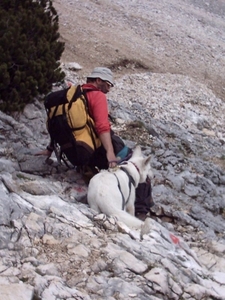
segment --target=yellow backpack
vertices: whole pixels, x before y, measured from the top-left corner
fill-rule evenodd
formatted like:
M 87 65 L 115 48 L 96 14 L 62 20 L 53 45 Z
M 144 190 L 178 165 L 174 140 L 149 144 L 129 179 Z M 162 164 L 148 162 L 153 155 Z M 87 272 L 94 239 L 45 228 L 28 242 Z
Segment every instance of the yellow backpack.
M 93 91 L 93 89 L 89 90 L 83 90 L 79 84 L 78 86 L 72 86 L 66 89 L 49 93 L 45 98 L 44 104 L 47 112 L 47 128 L 51 138 L 52 143 L 55 145 L 55 150 L 59 147 L 60 149 L 60 154 L 56 154 L 60 160 L 63 158 L 63 152 L 73 165 L 78 165 L 82 161 L 80 157 L 76 157 L 77 155 L 76 147 L 81 146 L 91 154 L 102 144 L 95 131 L 94 122 L 88 111 L 88 100 L 86 95 L 89 91 Z

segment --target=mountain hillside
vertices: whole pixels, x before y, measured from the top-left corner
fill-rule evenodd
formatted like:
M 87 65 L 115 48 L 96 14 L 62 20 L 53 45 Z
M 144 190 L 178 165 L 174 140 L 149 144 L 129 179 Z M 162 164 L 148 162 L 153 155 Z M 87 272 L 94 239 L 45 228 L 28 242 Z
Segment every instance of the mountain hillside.
M 66 49 L 61 60 L 66 62 L 77 61 L 83 68 L 84 75 L 94 67 L 102 65 L 112 67 L 116 74 L 146 70 L 157 73 L 164 73 L 181 74 L 189 76 L 200 82 L 206 83 L 214 92 L 218 96 L 225 100 L 225 91 L 224 87 L 225 75 L 225 22 L 224 18 L 225 4 L 224 0 L 162 0 L 158 1 L 150 0 L 130 1 L 118 0 L 114 1 L 104 0 L 89 0 L 85 1 L 65 0 L 55 0 L 54 5 L 59 13 L 60 29 L 62 39 L 66 44 Z

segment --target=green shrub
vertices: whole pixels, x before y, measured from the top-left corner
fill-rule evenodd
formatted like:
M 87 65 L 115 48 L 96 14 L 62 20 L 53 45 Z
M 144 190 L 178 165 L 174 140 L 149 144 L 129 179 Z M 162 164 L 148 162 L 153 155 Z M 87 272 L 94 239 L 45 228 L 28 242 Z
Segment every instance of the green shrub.
M 58 22 L 58 15 L 50 0 L 1 0 L 0 7 L 0 110 L 6 112 L 22 110 L 26 104 L 32 102 L 35 96 L 48 93 L 52 89 L 52 84 L 63 80 L 65 75 L 61 70 L 59 61 L 64 49 L 64 43 L 59 41 Z

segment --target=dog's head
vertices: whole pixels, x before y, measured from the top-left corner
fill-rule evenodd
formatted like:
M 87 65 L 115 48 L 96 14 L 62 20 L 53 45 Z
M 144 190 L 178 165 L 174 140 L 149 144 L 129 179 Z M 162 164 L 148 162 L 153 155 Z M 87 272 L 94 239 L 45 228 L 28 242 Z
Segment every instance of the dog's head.
M 134 163 L 140 174 L 140 183 L 142 183 L 148 180 L 153 178 L 153 175 L 150 163 L 151 156 L 145 157 L 144 158 L 140 146 L 136 146 L 133 151 L 133 153 L 129 161 L 130 161 L 133 163 Z

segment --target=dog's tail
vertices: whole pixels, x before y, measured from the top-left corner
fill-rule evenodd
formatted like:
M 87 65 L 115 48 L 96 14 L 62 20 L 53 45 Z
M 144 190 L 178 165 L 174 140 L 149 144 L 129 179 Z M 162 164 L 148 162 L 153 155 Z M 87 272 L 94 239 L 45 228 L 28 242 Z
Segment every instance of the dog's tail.
M 109 205 L 108 204 L 107 209 L 105 206 L 101 208 L 102 207 L 99 207 L 102 212 L 109 216 L 111 216 L 115 217 L 120 221 L 127 225 L 130 228 L 136 229 L 140 229 L 142 224 L 143 224 L 143 221 L 142 221 L 123 210 L 117 209 L 116 208 Z

